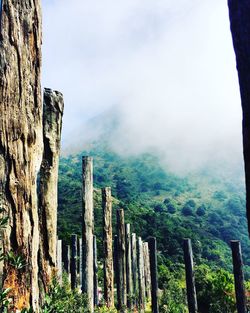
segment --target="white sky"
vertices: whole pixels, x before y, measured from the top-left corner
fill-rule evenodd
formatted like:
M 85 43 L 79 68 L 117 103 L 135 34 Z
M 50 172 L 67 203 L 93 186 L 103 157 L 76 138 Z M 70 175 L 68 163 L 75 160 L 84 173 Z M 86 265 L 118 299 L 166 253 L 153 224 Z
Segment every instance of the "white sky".
M 100 119 L 95 119 L 95 123 L 101 123 L 103 117 L 111 116 L 113 111 L 118 117 L 119 124 L 111 138 L 114 149 L 123 153 L 138 153 L 151 149 L 160 150 L 164 155 L 169 165 L 175 168 L 193 167 L 215 157 L 237 159 L 241 158 L 241 113 L 238 83 L 228 17 L 227 1 L 222 0 L 65 0 L 42 0 L 44 24 L 43 57 L 43 85 L 63 92 L 65 99 L 65 111 L 63 133 L 63 149 L 68 149 L 71 144 L 78 144 L 101 126 L 88 124 L 88 135 L 86 128 L 87 121 L 95 116 L 102 115 Z

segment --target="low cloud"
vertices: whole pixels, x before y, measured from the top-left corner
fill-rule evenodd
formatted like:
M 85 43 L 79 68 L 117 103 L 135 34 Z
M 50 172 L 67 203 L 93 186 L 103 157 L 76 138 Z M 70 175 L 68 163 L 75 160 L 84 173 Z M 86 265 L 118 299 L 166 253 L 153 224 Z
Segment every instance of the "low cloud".
M 44 18 L 44 57 L 43 84 L 54 89 L 58 89 L 64 93 L 66 106 L 63 135 L 63 149 L 67 151 L 73 147 L 83 148 L 84 143 L 105 133 L 111 123 L 113 127 L 109 135 L 112 148 L 122 154 L 136 154 L 152 150 L 162 155 L 165 163 L 175 171 L 195 168 L 216 159 L 242 163 L 241 150 L 241 111 L 235 60 L 230 33 L 226 2 L 221 0 L 192 1 L 188 0 L 168 1 L 136 0 L 121 1 L 109 0 L 105 1 L 61 0 L 48 1 L 43 0 Z M 114 117 L 117 121 L 114 126 Z

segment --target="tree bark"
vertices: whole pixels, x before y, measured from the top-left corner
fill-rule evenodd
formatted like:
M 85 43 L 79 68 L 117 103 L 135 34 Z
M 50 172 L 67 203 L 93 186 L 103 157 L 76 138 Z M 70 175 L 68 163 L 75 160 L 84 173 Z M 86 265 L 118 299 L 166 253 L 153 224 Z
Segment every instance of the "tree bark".
M 249 0 L 228 0 L 229 11 L 232 35 L 234 48 L 236 56 L 237 67 L 239 80 L 240 89 L 242 106 L 243 114 L 243 120 L 242 124 L 243 128 L 243 149 L 245 165 L 246 191 L 246 201 L 248 224 L 248 229 L 250 234 L 250 18 L 250 4 Z
M 82 282 L 82 292 L 87 294 L 89 302 L 91 312 L 95 311 L 94 310 L 94 291 L 93 278 L 94 274 L 93 269 L 93 226 L 93 165 L 93 158 L 89 157 L 83 157 L 82 165 L 83 173 L 83 227 L 82 236 L 83 262 L 82 273 L 83 277 Z
M 113 260 L 112 237 L 112 205 L 111 188 L 103 188 L 102 191 L 102 196 L 103 218 L 103 236 L 104 258 L 104 296 L 105 302 L 108 308 L 113 307 L 114 305 L 114 283 L 113 264 Z
M 37 191 L 37 177 L 42 159 L 42 107 L 40 81 L 41 53 L 41 9 L 39 0 L 4 0 L 1 14 L 0 45 L 0 163 L 0 193 L 1 203 L 9 218 L 9 223 L 4 236 L 4 253 L 11 251 L 16 255 L 23 256 L 25 266 L 21 269 L 14 268 L 5 260 L 3 283 L 4 288 L 12 288 L 9 295 L 13 300 L 12 312 L 31 306 L 35 312 L 38 312 L 39 297 L 38 276 L 39 225 L 38 220 Z
M 44 93 L 43 120 L 43 139 L 44 145 L 43 158 L 40 173 L 39 213 L 40 235 L 41 235 L 40 244 L 40 262 L 42 270 L 40 271 L 41 285 L 41 289 L 47 292 L 48 288 L 51 283 L 51 277 L 55 274 L 56 258 L 57 236 L 57 217 L 58 195 L 58 172 L 60 152 L 62 121 L 64 106 L 63 97 L 61 93 L 45 88 Z

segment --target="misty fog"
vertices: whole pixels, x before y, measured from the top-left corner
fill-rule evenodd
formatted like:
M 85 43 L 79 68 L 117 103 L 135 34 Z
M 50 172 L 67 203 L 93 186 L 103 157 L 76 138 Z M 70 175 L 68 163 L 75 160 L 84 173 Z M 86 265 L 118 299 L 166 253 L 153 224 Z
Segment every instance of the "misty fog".
M 242 164 L 241 127 L 241 112 L 239 91 L 235 61 L 229 25 L 227 3 L 222 0 L 195 0 L 123 1 L 43 0 L 44 29 L 43 52 L 43 85 L 63 92 L 65 99 L 65 110 L 62 148 L 65 153 L 83 149 L 86 143 L 100 137 L 109 138 L 110 146 L 117 152 L 127 155 L 150 151 L 154 151 L 160 154 L 164 162 L 174 171 L 191 170 L 215 160 L 232 164 Z

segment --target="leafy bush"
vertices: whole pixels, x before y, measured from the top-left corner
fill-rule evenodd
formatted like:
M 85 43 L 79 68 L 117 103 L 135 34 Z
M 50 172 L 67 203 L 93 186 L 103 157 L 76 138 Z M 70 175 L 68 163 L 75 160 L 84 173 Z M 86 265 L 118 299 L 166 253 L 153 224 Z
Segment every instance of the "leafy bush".
M 63 277 L 63 282 L 62 287 L 54 277 L 51 287 L 50 285 L 49 293 L 45 297 L 45 303 L 42 309 L 41 313 L 68 313 L 72 312 L 77 313 L 90 313 L 87 296 L 79 293 L 77 289 L 73 291 L 71 290 L 70 285 L 66 276 Z
M 188 312 L 186 302 L 186 297 L 184 279 L 184 271 L 180 268 L 175 271 L 172 268 L 171 272 L 165 265 L 159 265 L 159 286 L 164 290 L 160 299 L 160 312 L 165 313 L 184 313 Z
M 213 271 L 206 265 L 200 265 L 196 270 L 195 279 L 196 277 L 196 287 L 197 293 L 198 303 L 200 310 L 210 313 L 232 313 L 236 312 L 236 308 L 234 294 L 234 284 L 233 275 L 226 271 L 222 269 L 220 269 Z

